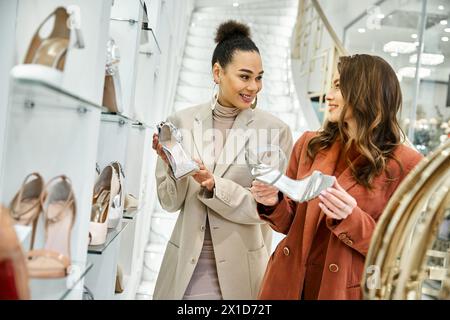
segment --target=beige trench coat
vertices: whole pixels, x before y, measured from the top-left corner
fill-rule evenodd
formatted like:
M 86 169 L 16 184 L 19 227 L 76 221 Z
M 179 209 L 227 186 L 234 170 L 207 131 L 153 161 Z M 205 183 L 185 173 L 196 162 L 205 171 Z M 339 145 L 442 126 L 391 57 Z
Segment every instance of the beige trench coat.
M 227 161 L 219 161 L 214 167 L 214 156 L 210 153 L 211 141 L 208 137 L 213 125 L 212 112 L 208 103 L 180 111 L 167 119 L 183 131 L 183 148 L 189 152 L 193 158 L 201 159 L 208 169 L 214 174 L 215 188 L 212 193 L 201 187 L 191 176 L 177 181 L 172 178 L 169 167 L 159 158 L 156 169 L 157 193 L 161 205 L 166 211 L 173 212 L 180 211 L 176 224 L 165 252 L 155 288 L 154 299 L 182 299 L 191 278 L 202 249 L 205 230 L 206 219 L 208 215 L 220 288 L 224 299 L 256 299 L 258 294 L 271 250 L 272 232 L 270 228 L 258 215 L 255 201 L 249 189 L 253 179 L 246 164 L 242 162 L 246 144 L 255 149 L 255 144 L 268 144 L 261 137 L 269 131 L 270 143 L 279 145 L 289 159 L 292 146 L 292 135 L 288 125 L 263 110 L 244 110 L 236 118 L 221 155 L 226 157 Z

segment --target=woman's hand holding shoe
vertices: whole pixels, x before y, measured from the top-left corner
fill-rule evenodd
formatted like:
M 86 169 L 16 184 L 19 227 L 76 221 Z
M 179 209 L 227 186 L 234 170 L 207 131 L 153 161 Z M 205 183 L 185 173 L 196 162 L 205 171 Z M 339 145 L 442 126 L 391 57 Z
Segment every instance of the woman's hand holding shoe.
M 279 200 L 278 196 L 279 190 L 275 187 L 255 180 L 252 182 L 252 186 L 250 189 L 251 192 L 256 201 L 266 206 L 273 206 L 277 204 L 278 204 Z
M 192 176 L 196 182 L 197 181 L 202 187 L 205 187 L 208 191 L 212 191 L 214 189 L 215 183 L 214 176 L 205 166 L 202 162 L 196 159 L 193 160 L 199 165 L 200 170 Z
M 328 216 L 334 219 L 339 220 L 346 219 L 353 211 L 357 204 L 356 200 L 341 187 L 337 181 L 336 181 L 333 187 L 329 188 L 326 190 L 322 191 L 319 197 L 320 201 L 319 206 L 324 213 Z

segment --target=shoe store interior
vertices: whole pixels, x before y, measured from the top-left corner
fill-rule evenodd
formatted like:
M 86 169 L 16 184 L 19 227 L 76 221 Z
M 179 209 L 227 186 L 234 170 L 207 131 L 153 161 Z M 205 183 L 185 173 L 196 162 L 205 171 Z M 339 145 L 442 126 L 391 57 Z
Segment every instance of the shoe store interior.
M 223 193 L 226 177 L 214 176 L 214 197 L 224 197 L 220 206 L 193 194 L 194 177 L 190 166 L 203 170 L 181 147 L 188 138 L 180 124 L 188 125 L 191 114 L 182 110 L 203 104 L 215 112 L 224 107 L 219 104 L 211 60 L 215 51 L 219 26 L 230 20 L 246 25 L 257 48 L 264 71 L 264 85 L 257 97 L 256 115 L 264 113 L 287 126 L 292 136 L 291 146 L 307 132 L 322 130 L 330 113 L 328 92 L 335 84 L 334 78 L 340 56 L 369 55 L 381 57 L 395 71 L 402 94 L 401 108 L 396 116 L 405 138 L 404 143 L 421 155 L 422 159 L 391 195 L 376 224 L 360 260 L 355 260 L 363 271 L 357 282 L 360 299 L 438 300 L 450 297 L 450 0 L 172 0 L 0 0 L 0 246 L 0 299 L 65 300 L 137 300 L 201 298 L 201 287 L 219 288 L 218 299 L 256 299 L 265 268 L 256 270 L 249 289 L 239 289 L 240 276 L 236 272 L 260 261 L 257 253 L 228 258 L 228 264 L 221 255 L 224 246 L 242 246 L 262 223 L 271 233 L 264 257 L 272 263 L 265 280 L 273 276 L 277 259 L 295 259 L 291 233 L 275 231 L 265 222 L 235 221 L 235 232 L 227 221 L 227 235 L 216 226 L 227 204 L 239 200 L 241 193 Z M 212 253 L 218 271 L 207 284 L 208 276 L 196 280 L 192 273 L 206 251 L 202 236 L 210 232 L 214 249 Z M 329 265 L 327 260 L 323 277 L 353 271 L 339 262 Z M 281 186 L 280 191 L 301 205 L 318 196 L 321 190 L 297 197 Z M 195 199 L 176 199 L 180 204 L 167 204 L 176 198 L 161 195 L 163 185 L 170 193 L 183 191 Z M 251 195 L 252 179 L 246 184 L 237 176 L 246 202 Z M 198 213 L 204 215 L 206 222 L 194 226 L 187 223 Z M 338 241 L 346 243 L 350 259 L 355 259 L 351 241 L 340 237 Z M 235 169 L 234 175 L 257 175 L 246 167 Z M 172 170 L 162 177 L 158 168 L 166 161 Z M 257 197 L 245 208 L 257 215 Z M 259 297 L 271 297 L 269 285 L 264 284 Z M 155 134 L 166 156 L 165 160 L 155 148 Z M 225 268 L 233 268 L 237 269 L 225 277 Z M 322 179 L 327 188 L 335 182 Z

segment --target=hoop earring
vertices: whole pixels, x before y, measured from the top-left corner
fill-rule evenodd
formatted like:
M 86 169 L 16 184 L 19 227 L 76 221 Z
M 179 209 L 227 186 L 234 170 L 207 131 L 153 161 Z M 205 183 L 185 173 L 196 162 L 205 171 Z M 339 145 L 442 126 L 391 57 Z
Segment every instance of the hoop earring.
M 217 86 L 217 83 L 214 83 L 213 90 L 213 92 L 210 104 L 211 110 L 214 110 L 217 103 L 219 94 L 218 95 L 220 88 L 219 89 L 218 91 L 217 89 L 217 93 L 215 92 L 216 90 L 215 90 Z
M 250 107 L 252 110 L 252 111 L 256 108 L 257 104 L 257 96 L 256 96 Z

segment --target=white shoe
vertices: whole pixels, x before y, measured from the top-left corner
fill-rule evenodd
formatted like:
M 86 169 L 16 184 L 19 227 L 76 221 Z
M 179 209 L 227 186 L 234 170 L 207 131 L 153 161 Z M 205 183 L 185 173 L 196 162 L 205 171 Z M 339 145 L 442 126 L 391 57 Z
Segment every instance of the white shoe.
M 182 138 L 181 134 L 175 126 L 169 122 L 162 122 L 157 126 L 158 132 L 159 140 L 168 159 L 174 176 L 177 180 L 193 174 L 199 170 L 199 167 L 196 162 L 189 158 L 185 152 L 181 144 Z

